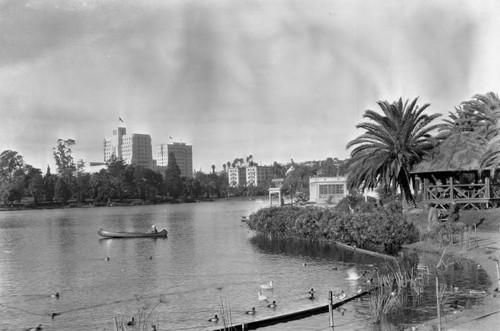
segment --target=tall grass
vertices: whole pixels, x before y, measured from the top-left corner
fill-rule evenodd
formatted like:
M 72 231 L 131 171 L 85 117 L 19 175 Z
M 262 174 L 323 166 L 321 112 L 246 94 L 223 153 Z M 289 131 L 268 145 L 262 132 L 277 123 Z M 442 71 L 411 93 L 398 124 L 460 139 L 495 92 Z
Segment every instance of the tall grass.
M 232 326 L 232 312 L 229 298 L 226 294 L 225 298 L 222 293 L 222 288 L 218 288 L 219 292 L 220 299 L 219 308 L 219 312 L 220 318 L 222 322 L 223 328 L 225 330 L 231 330 Z
M 130 318 L 124 319 L 123 315 L 119 317 L 115 316 L 114 319 L 114 331 L 146 331 L 159 330 L 159 315 L 154 317 L 153 314 L 154 311 L 161 301 L 154 305 L 150 310 L 149 305 L 150 304 L 146 304 L 138 310 L 137 314 L 133 316 L 134 320 L 134 324 L 130 324 L 131 320 Z
M 410 305 L 417 306 L 422 302 L 423 288 L 427 281 L 427 273 L 417 269 L 412 262 L 399 259 L 395 262 L 389 263 L 386 265 L 382 274 L 377 273 L 374 285 L 370 292 L 370 297 L 369 306 L 372 319 L 375 323 L 379 323 L 383 320 L 401 313 L 402 310 Z

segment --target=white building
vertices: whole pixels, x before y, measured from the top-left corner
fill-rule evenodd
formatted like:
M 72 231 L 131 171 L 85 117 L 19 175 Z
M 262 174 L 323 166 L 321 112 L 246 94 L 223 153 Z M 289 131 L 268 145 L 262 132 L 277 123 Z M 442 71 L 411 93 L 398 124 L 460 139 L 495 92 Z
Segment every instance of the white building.
M 250 167 L 246 167 L 246 182 L 249 187 L 251 185 L 256 186 L 270 182 L 273 177 L 273 174 L 272 167 L 264 166 L 252 166 Z
M 228 178 L 229 186 L 232 187 L 237 187 L 237 186 L 246 184 L 246 168 L 242 167 L 236 167 L 232 168 L 228 168 Z
M 309 201 L 319 203 L 338 203 L 342 199 L 347 196 L 347 177 L 309 177 L 309 188 L 310 194 Z
M 150 135 L 146 134 L 136 134 L 126 135 L 126 127 L 118 127 L 117 130 L 113 130 L 113 136 L 104 139 L 104 161 L 107 162 L 114 156 L 118 159 L 122 160 L 127 164 L 132 164 L 144 166 L 148 166 L 155 165 L 155 162 L 152 157 L 152 148 Z
M 272 167 L 266 166 L 251 166 L 247 167 L 234 167 L 228 169 L 228 178 L 229 186 L 234 187 L 241 185 L 252 186 L 257 186 L 262 184 L 269 183 L 273 177 Z

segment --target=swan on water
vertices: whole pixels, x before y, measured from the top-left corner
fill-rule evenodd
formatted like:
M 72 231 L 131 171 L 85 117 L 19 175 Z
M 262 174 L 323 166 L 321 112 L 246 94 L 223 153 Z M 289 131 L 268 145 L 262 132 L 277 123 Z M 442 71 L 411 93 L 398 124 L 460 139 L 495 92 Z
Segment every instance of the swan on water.
M 342 291 L 341 289 L 341 292 L 337 294 L 333 295 L 333 297 L 337 299 L 342 300 L 346 298 L 346 294 L 343 289 Z
M 258 295 L 258 300 L 261 301 L 268 301 L 268 297 L 262 294 L 261 290 L 259 290 Z
M 262 289 L 268 290 L 273 289 L 273 282 L 271 279 L 268 284 L 263 284 L 259 287 Z
M 366 270 L 363 274 L 359 275 L 356 270 L 356 268 L 352 268 L 347 271 L 348 277 L 347 276 L 346 280 L 357 280 L 366 275 Z

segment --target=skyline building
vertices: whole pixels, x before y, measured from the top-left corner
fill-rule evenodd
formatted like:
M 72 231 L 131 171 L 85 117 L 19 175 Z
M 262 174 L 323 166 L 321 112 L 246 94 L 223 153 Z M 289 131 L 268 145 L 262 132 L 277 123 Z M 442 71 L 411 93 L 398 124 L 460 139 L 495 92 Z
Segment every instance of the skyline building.
M 245 184 L 246 182 L 246 169 L 243 167 L 233 167 L 228 169 L 228 176 L 229 186 L 232 187 L 236 187 L 240 185 L 241 184 Z
M 192 178 L 193 176 L 192 146 L 181 142 L 174 142 L 170 144 L 161 144 L 157 146 L 157 153 L 156 158 L 158 166 L 168 166 L 168 156 L 171 152 L 175 155 L 176 162 L 181 172 L 181 177 L 187 177 Z
M 247 185 L 251 185 L 256 186 L 266 183 L 266 182 L 270 182 L 273 177 L 273 174 L 272 167 L 266 166 L 249 166 L 251 167 L 246 167 L 246 181 Z
M 229 186 L 234 187 L 241 185 L 251 186 L 256 186 L 270 182 L 273 178 L 273 171 L 272 167 L 268 166 L 248 166 L 244 167 L 233 167 L 228 169 L 228 178 Z
M 146 167 L 156 165 L 152 157 L 152 149 L 151 138 L 149 134 L 140 134 L 134 133 L 128 136 L 125 127 L 119 126 L 117 130 L 113 130 L 112 136 L 104 139 L 103 146 L 104 144 L 104 162 L 108 162 L 112 156 L 122 160 L 127 164 L 132 164 L 146 166 Z

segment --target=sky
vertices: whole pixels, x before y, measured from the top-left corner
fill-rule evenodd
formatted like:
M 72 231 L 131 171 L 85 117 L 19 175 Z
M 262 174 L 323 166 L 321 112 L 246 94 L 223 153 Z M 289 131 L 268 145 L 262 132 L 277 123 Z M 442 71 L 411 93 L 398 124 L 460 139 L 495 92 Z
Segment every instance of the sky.
M 324 159 L 328 157 L 348 158 L 346 144 L 364 132 L 355 128 L 367 109 L 378 110 L 377 101 L 419 98 L 419 104 L 431 103 L 427 112 L 447 114 L 477 93 L 500 92 L 500 20 L 500 5 L 497 1 L 463 0 L 294 0 L 198 0 L 0 0 L 0 151 L 13 150 L 23 156 L 25 162 L 45 171 L 47 165 L 54 166 L 52 151 L 58 139 L 74 139 L 73 155 L 76 160 L 103 161 L 103 141 L 123 120 L 128 132 L 151 134 L 153 149 L 160 143 L 183 142 L 193 146 L 193 168 L 209 172 L 213 163 L 219 171 L 223 164 L 250 155 L 261 165 Z

